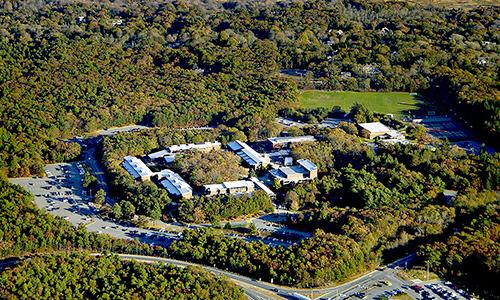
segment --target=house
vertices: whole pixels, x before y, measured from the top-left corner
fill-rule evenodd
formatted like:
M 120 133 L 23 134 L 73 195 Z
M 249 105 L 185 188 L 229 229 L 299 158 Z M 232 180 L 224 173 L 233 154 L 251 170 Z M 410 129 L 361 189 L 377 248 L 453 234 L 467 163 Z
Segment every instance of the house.
M 374 122 L 370 123 L 362 123 L 358 124 L 359 129 L 360 127 L 361 134 L 362 136 L 370 139 L 387 134 L 392 131 L 391 130 L 391 129 L 383 124 L 379 122 Z
M 245 143 L 237 140 L 229 143 L 228 147 L 244 160 L 247 164 L 254 168 L 265 167 L 270 164 L 270 157 L 267 155 L 263 155 L 259 153 L 253 149 Z
M 138 179 L 145 181 L 143 180 L 149 180 L 152 175 L 154 174 L 141 160 L 136 157 L 132 156 L 126 156 L 125 158 L 124 156 L 124 161 L 122 165 L 127 171 L 130 174 L 137 180 Z
M 281 167 L 276 169 L 270 170 L 270 174 L 281 182 L 285 184 L 293 183 L 297 183 L 302 181 L 311 180 L 317 178 L 317 166 L 310 161 L 305 159 L 297 160 L 298 165 Z
M 242 180 L 237 181 L 224 182 L 220 184 L 211 184 L 203 186 L 205 192 L 207 196 L 221 195 L 228 194 L 232 195 L 252 192 L 255 190 L 255 186 L 254 182 L 250 181 Z
M 317 140 L 313 137 L 315 136 L 307 136 L 286 137 L 275 137 L 269 138 L 267 139 L 267 143 L 270 147 L 275 148 L 289 147 L 292 143 L 314 142 Z
M 157 173 L 158 179 L 163 187 L 167 190 L 169 194 L 188 199 L 192 198 L 193 194 L 193 190 L 191 186 L 187 182 L 183 180 L 181 176 L 170 170 L 166 169 Z

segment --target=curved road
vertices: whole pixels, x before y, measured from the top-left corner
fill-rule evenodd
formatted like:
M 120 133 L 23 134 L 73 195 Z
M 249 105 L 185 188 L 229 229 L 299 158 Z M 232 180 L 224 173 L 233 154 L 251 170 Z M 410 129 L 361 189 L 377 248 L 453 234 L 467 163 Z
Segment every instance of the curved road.
M 218 275 L 223 275 L 231 279 L 237 284 L 244 289 L 247 295 L 254 299 L 274 299 L 289 298 L 294 293 L 299 293 L 313 299 L 320 298 L 325 299 L 338 297 L 354 291 L 354 290 L 365 287 L 370 284 L 378 283 L 381 280 L 388 280 L 395 283 L 404 284 L 404 282 L 395 276 L 393 268 L 404 265 L 412 260 L 414 256 L 410 255 L 400 259 L 388 265 L 388 268 L 372 271 L 346 283 L 334 287 L 305 289 L 300 289 L 283 286 L 275 285 L 230 272 L 207 266 L 189 262 L 166 258 L 148 256 L 125 254 L 116 254 L 121 258 L 127 260 L 134 260 L 147 263 L 167 263 L 182 267 L 193 266 L 199 267 Z

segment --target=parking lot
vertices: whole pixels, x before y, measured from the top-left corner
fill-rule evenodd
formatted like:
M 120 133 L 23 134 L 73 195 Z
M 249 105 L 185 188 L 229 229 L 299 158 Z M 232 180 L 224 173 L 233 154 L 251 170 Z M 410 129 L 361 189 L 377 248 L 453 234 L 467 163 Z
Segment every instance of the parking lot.
M 16 178 L 10 179 L 12 183 L 21 185 L 29 192 L 34 195 L 35 201 L 38 207 L 54 215 L 60 216 L 69 221 L 75 225 L 84 224 L 91 221 L 90 217 L 94 212 L 92 207 L 88 205 L 88 201 L 83 193 L 82 176 L 77 168 L 76 164 L 55 164 L 53 165 L 46 165 L 45 170 L 47 177 L 42 178 L 38 177 Z
M 33 195 L 37 206 L 41 209 L 53 215 L 61 217 L 75 225 L 84 224 L 88 231 L 108 234 L 117 238 L 136 239 L 150 244 L 161 245 L 167 245 L 174 239 L 178 238 L 177 234 L 172 234 L 133 227 L 129 224 L 121 224 L 103 219 L 99 217 L 98 212 L 91 201 L 91 197 L 85 194 L 82 181 L 83 176 L 78 166 L 80 162 L 70 163 L 53 164 L 45 166 L 46 177 L 35 177 L 15 178 L 9 179 L 11 183 L 20 185 Z

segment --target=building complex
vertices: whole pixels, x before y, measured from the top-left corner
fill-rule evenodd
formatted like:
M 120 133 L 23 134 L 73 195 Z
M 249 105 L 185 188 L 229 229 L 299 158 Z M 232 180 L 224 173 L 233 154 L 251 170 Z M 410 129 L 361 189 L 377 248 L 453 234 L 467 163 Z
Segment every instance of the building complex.
M 159 159 L 164 157 L 167 162 L 171 162 L 175 158 L 175 154 L 180 152 L 187 151 L 203 151 L 207 152 L 212 150 L 221 148 L 221 143 L 217 141 L 213 142 L 209 142 L 194 144 L 187 144 L 173 145 L 165 148 L 165 149 L 149 154 L 148 157 L 151 160 Z

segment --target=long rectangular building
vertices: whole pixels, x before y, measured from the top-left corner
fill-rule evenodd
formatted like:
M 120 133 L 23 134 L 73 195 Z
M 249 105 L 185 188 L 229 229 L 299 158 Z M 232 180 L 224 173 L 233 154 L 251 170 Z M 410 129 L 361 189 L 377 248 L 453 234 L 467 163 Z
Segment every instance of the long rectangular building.
M 170 170 L 166 169 L 157 173 L 158 179 L 160 180 L 160 184 L 167 190 L 169 194 L 188 199 L 192 198 L 193 189 L 181 176 Z
M 249 193 L 255 190 L 255 186 L 254 182 L 250 181 L 242 180 L 237 181 L 224 182 L 220 184 L 211 184 L 203 186 L 206 194 L 209 196 L 228 194 L 234 195 L 235 194 Z
M 313 136 L 310 135 L 306 136 L 285 137 L 275 137 L 269 138 L 267 139 L 267 143 L 273 148 L 278 148 L 291 146 L 289 145 L 295 143 L 311 142 L 315 142 L 316 140 Z
M 124 156 L 124 161 L 122 164 L 129 174 L 130 174 L 136 179 L 145 180 L 149 180 L 153 173 L 141 160 L 136 157 L 132 156 L 126 156 L 125 158 Z
M 208 142 L 196 144 L 187 144 L 173 145 L 166 148 L 166 150 L 172 153 L 180 152 L 184 151 L 193 150 L 205 151 L 209 151 L 213 149 L 220 149 L 221 147 L 221 143 L 217 141 L 213 142 Z
M 270 157 L 266 155 L 262 155 L 253 149 L 247 144 L 238 140 L 228 143 L 228 147 L 244 160 L 249 166 L 256 168 L 261 167 L 265 167 L 270 164 Z

